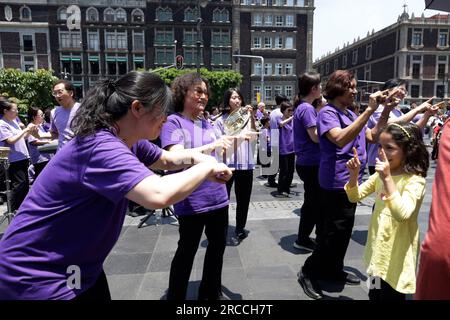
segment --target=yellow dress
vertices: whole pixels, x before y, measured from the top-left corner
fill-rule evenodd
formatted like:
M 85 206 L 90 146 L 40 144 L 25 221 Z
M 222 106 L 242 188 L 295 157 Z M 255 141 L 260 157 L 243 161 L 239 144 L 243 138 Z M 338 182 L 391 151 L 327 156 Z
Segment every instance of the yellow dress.
M 401 293 L 408 294 L 414 293 L 416 288 L 416 269 L 419 245 L 419 233 L 417 220 L 419 211 L 424 197 L 426 183 L 425 178 L 412 174 L 404 174 L 392 177 L 398 190 L 388 198 L 383 195 L 384 185 L 376 172 L 365 182 L 360 186 L 349 188 L 347 183 L 344 187 L 350 201 L 354 203 L 375 192 L 376 196 L 375 207 L 371 219 L 368 232 L 368 237 L 364 253 L 364 260 L 367 266 L 367 274 L 371 276 L 378 276 L 389 284 L 392 288 Z

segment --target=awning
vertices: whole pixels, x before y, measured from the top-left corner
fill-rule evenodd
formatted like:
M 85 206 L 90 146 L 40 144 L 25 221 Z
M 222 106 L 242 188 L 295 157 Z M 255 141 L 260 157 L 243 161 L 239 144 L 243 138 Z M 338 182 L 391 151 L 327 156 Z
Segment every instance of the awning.
M 430 9 L 442 11 L 450 12 L 450 0 L 425 0 L 425 5 L 426 5 L 425 9 Z

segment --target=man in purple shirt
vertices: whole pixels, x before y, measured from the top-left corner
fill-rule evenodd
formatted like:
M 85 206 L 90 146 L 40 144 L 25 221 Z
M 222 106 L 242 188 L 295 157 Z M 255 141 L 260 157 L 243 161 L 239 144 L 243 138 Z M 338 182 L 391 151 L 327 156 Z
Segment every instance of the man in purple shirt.
M 206 179 L 224 183 L 230 178 L 231 172 L 225 165 L 217 163 L 214 158 L 198 153 L 171 153 L 160 149 L 148 141 L 157 137 L 166 118 L 165 112 L 171 104 L 171 94 L 163 80 L 156 75 L 142 72 L 131 72 L 115 81 L 107 80 L 99 82 L 87 95 L 74 121 L 73 129 L 75 136 L 62 150 L 55 155 L 36 180 L 33 187 L 0 242 L 0 300 L 11 299 L 31 299 L 35 300 L 56 299 L 109 300 L 110 295 L 106 277 L 103 271 L 103 263 L 119 237 L 125 215 L 128 199 L 148 208 L 162 208 L 184 199 Z M 193 166 L 187 170 L 176 174 L 160 177 L 148 169 L 179 169 Z

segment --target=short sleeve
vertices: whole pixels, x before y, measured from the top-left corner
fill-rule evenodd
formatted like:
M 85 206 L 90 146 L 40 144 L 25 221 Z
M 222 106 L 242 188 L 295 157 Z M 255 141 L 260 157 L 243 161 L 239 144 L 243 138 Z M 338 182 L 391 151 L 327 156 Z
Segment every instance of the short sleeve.
M 185 142 L 184 136 L 183 129 L 178 121 L 174 118 L 169 118 L 168 120 L 163 126 L 160 137 L 161 142 L 161 146 L 162 148 L 166 148 L 168 146 L 177 144 L 185 146 L 184 145 L 184 140 Z
M 127 193 L 145 178 L 154 174 L 151 170 L 146 167 L 127 147 L 115 141 L 103 141 L 96 146 L 92 151 L 84 171 L 82 178 L 82 182 L 86 187 L 99 194 L 105 197 L 114 203 L 116 203 L 123 199 Z
M 319 136 L 322 136 L 328 132 L 332 129 L 337 128 L 341 128 L 341 125 L 339 121 L 338 116 L 335 111 L 334 111 L 330 109 L 325 109 L 319 113 L 318 122 L 318 130 Z
M 50 116 L 50 132 L 54 132 L 58 133 L 58 130 L 54 121 L 55 118 L 56 108 L 52 110 L 51 109 Z
M 316 127 L 317 125 L 317 114 L 315 110 L 311 107 L 307 107 L 305 110 L 304 115 L 302 118 L 302 123 L 305 128 L 309 128 Z
M 148 167 L 152 165 L 154 163 L 159 160 L 162 154 L 162 149 L 150 142 L 146 140 L 141 140 L 132 147 L 133 152 L 144 165 Z
M 0 141 L 3 141 L 13 136 L 14 135 L 11 129 L 7 123 L 3 121 L 0 121 Z

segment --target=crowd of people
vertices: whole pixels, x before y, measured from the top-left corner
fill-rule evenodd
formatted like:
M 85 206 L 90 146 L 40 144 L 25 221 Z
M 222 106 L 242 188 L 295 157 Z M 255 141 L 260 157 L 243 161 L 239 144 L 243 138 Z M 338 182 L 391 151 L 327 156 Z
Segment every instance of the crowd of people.
M 426 253 L 420 280 L 416 287 L 416 267 L 420 243 L 417 218 L 425 193 L 425 179 L 430 161 L 423 137 L 425 128 L 440 123 L 439 107 L 431 104 L 431 99 L 403 114 L 398 108 L 406 93 L 406 82 L 398 79 L 387 80 L 382 89 L 370 95 L 368 106 L 362 111 L 356 106 L 357 80 L 351 71 L 337 70 L 329 77 L 323 89 L 320 74 L 309 72 L 298 77 L 298 95 L 293 102 L 281 95 L 276 96 L 277 107 L 269 113 L 263 101 L 254 107 L 245 103 L 239 88 L 230 88 L 224 92 L 222 107 L 205 111 L 211 92 L 208 80 L 195 73 L 182 74 L 173 81 L 170 88 L 156 75 L 143 72 L 131 72 L 116 80 L 103 80 L 89 91 L 81 103 L 75 102 L 73 85 L 64 79 L 53 85 L 53 94 L 59 105 L 51 111 L 48 129 L 44 129 L 43 110 L 30 106 L 27 127 L 17 119 L 17 106 L 6 98 L 1 98 L 0 142 L 10 148 L 10 175 L 13 182 L 13 208 L 17 213 L 0 241 L 0 299 L 111 299 L 103 263 L 119 237 L 129 201 L 150 209 L 159 209 L 172 205 L 179 224 L 178 246 L 171 264 L 167 295 L 168 300 L 185 300 L 195 255 L 204 231 L 208 240 L 198 300 L 219 300 L 223 298 L 221 277 L 229 223 L 229 203 L 233 185 L 236 198 L 236 224 L 232 238 L 237 246 L 250 235 L 246 227 L 255 167 L 259 163 L 266 170 L 267 188 L 277 188 L 277 197 L 289 198 L 295 171 L 304 184 L 304 197 L 295 248 L 312 252 L 298 272 L 298 281 L 307 296 L 317 300 L 323 297 L 319 279 L 357 286 L 361 281 L 356 275 L 343 271 L 344 259 L 352 233 L 357 202 L 371 194 L 376 196 L 364 257 L 368 276 L 379 279 L 380 287 L 369 290 L 369 300 L 405 300 L 407 293 L 430 299 L 433 283 L 427 280 L 434 267 L 432 262 L 441 259 L 441 269 L 448 266 L 441 276 L 450 278 L 448 264 L 429 244 L 449 236 L 435 230 L 426 239 Z M 74 266 L 80 269 L 80 285 L 68 285 L 68 270 Z M 38 147 L 49 143 L 58 138 L 55 155 L 42 154 Z M 230 134 L 229 127 L 237 112 L 241 113 L 239 130 Z M 35 179 L 29 190 L 28 169 L 30 157 L 34 170 Z M 445 139 L 446 130 L 439 129 L 433 136 L 433 142 Z M 431 219 L 442 220 L 438 207 L 432 206 Z M 367 165 L 371 177 L 363 181 Z M 449 158 L 446 140 L 443 158 Z M 160 146 L 150 143 L 159 137 Z M 437 284 L 444 295 L 443 284 Z

